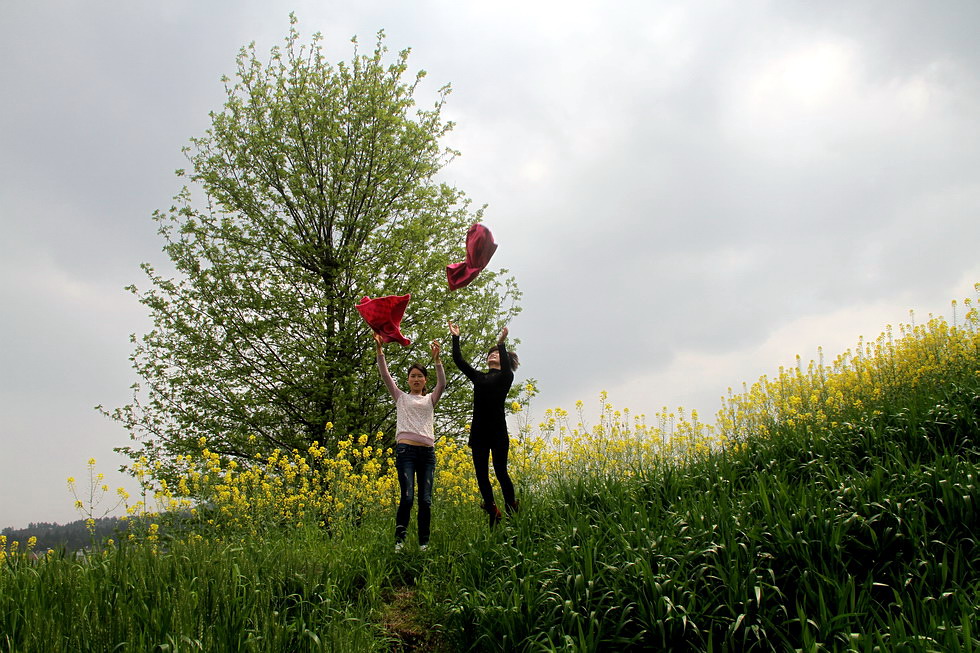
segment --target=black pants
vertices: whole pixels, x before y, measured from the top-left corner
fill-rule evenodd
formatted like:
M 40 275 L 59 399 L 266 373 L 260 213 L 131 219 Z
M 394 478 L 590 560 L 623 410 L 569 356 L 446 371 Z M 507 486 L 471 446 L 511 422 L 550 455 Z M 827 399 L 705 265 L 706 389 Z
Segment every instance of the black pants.
M 516 500 L 514 486 L 508 473 L 507 466 L 509 447 L 509 439 L 505 438 L 500 442 L 490 447 L 472 446 L 471 448 L 477 482 L 484 504 L 488 509 L 495 505 L 495 501 L 489 477 L 489 460 L 492 453 L 494 472 L 501 489 L 505 504 L 511 507 L 515 506 Z

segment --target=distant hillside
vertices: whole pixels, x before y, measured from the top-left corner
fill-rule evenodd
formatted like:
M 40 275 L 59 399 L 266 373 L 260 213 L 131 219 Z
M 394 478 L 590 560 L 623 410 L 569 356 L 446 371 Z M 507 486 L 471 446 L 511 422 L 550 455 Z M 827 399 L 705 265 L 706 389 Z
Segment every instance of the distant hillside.
M 37 537 L 34 551 L 45 551 L 49 549 L 59 550 L 64 547 L 67 551 L 76 551 L 91 545 L 92 537 L 86 525 L 86 520 L 81 519 L 64 525 L 53 523 L 30 523 L 27 528 L 22 529 L 4 528 L 0 534 L 6 536 L 8 544 L 15 541 L 20 542 L 22 549 L 30 537 Z M 119 517 L 106 517 L 96 520 L 95 539 L 100 541 L 108 537 L 117 537 L 119 532 L 126 530 L 126 524 Z

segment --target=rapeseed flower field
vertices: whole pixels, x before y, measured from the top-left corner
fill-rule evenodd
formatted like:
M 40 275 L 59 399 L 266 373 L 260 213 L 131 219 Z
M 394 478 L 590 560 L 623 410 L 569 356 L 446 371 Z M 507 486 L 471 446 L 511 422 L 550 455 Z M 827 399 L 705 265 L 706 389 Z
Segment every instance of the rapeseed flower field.
M 39 650 L 59 645 L 65 650 L 409 650 L 794 650 L 929 651 L 980 650 L 980 550 L 975 541 L 980 528 L 980 316 L 972 300 L 953 303 L 953 316 L 891 327 L 833 358 L 798 363 L 727 394 L 712 421 L 693 411 L 663 409 L 649 420 L 599 394 L 598 415 L 590 421 L 583 403 L 533 416 L 535 388 L 528 382 L 510 408 L 519 429 L 512 435 L 511 471 L 521 492 L 522 510 L 491 531 L 482 520 L 468 448 L 448 437 L 438 440 L 432 547 L 394 553 L 391 528 L 398 495 L 393 456 L 383 433 L 336 436 L 326 423 L 323 443 L 244 461 L 226 458 L 204 446 L 163 473 L 158 463 L 141 459 L 132 468 L 140 493 L 111 492 L 90 459 L 85 490 L 67 480 L 79 514 L 91 521 L 121 505 L 131 522 L 122 539 L 99 543 L 83 557 L 33 550 L 37 542 L 0 542 L 0 651 Z

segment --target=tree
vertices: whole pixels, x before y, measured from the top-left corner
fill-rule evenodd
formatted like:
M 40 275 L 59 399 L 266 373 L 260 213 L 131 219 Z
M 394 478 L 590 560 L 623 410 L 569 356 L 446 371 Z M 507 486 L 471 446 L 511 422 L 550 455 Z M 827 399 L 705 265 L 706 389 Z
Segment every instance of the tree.
M 386 350 L 395 376 L 413 360 L 427 361 L 429 340 L 439 339 L 448 345 L 446 319 L 458 320 L 480 342 L 488 342 L 519 310 L 520 291 L 506 270 L 486 270 L 465 290 L 449 292 L 444 267 L 463 258 L 467 226 L 482 219 L 483 208 L 473 212 L 464 193 L 436 180 L 437 173 L 458 154 L 439 142 L 454 126 L 440 115 L 451 87 L 440 88 L 432 109 L 416 109 L 414 95 L 425 71 L 407 79 L 409 49 L 387 64 L 383 32 L 379 32 L 373 55 L 359 54 L 356 38 L 351 62 L 326 63 L 318 33 L 309 45 L 300 44 L 294 16 L 284 47 L 274 47 L 267 65 L 257 59 L 254 43 L 239 51 L 236 81 L 223 77 L 228 100 L 205 134 L 183 150 L 193 169 L 176 173 L 191 182 L 176 195 L 173 207 L 153 214 L 176 274 L 170 278 L 144 263 L 149 289 L 129 288 L 149 310 L 154 327 L 142 337 L 134 337 L 133 365 L 140 377 L 131 404 L 105 413 L 126 426 L 137 445 L 120 448 L 126 455 L 164 462 L 195 450 L 201 437 L 214 452 L 244 458 L 331 441 L 330 434 L 392 432 L 395 409 L 377 374 L 370 331 L 354 308 L 362 296 L 413 294 L 402 327 L 414 342 L 407 351 L 390 344 Z M 442 434 L 459 434 L 470 402 L 468 384 L 458 383 L 437 410 Z

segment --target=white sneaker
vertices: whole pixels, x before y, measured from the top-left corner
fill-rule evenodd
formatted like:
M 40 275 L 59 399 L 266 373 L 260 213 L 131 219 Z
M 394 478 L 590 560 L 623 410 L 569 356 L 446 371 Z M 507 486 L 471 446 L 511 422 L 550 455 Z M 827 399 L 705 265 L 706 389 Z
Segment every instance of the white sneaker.
M 423 544 L 419 546 L 419 550 L 423 552 L 424 552 L 427 550 L 428 546 L 427 544 Z
M 395 548 L 395 552 L 398 552 L 402 550 L 404 546 L 404 543 L 400 541 L 396 543 Z

